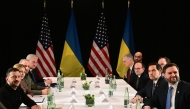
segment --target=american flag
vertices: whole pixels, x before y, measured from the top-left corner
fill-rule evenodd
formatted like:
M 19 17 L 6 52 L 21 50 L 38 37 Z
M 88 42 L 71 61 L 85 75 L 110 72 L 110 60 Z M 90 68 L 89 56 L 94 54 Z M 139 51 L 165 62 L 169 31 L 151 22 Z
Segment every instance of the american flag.
M 94 76 L 98 75 L 99 76 L 103 76 L 104 78 L 105 74 L 105 70 L 106 68 L 108 69 L 108 73 L 112 74 L 112 68 L 110 64 L 110 61 L 108 47 L 108 36 L 106 35 L 107 29 L 107 27 L 105 23 L 105 18 L 103 12 L 102 12 L 99 20 L 97 28 L 95 37 L 93 41 L 93 45 L 92 46 L 90 55 L 88 65 L 88 67 L 90 71 L 93 75 Z
M 38 41 L 36 51 L 36 55 L 39 57 L 38 62 L 37 69 L 36 69 L 42 78 L 43 77 L 50 77 L 54 76 L 55 78 L 56 74 L 56 67 L 55 63 L 53 47 L 52 40 L 50 36 L 50 30 L 48 24 L 48 17 L 47 19 L 46 15 L 45 13 L 42 21 L 42 24 L 40 36 Z

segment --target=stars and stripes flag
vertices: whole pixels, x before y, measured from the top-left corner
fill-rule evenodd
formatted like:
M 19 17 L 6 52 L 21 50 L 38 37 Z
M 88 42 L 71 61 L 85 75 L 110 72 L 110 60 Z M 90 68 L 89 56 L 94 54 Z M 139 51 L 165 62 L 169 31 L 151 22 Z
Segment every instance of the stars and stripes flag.
M 37 43 L 36 54 L 37 55 L 39 59 L 38 60 L 38 64 L 36 69 L 38 72 L 39 76 L 44 77 L 55 77 L 56 75 L 56 66 L 54 57 L 54 53 L 52 40 L 50 36 L 50 30 L 48 24 L 48 17 L 47 19 L 46 15 L 45 13 L 42 21 L 42 24 L 41 31 L 39 39 Z
M 109 47 L 108 44 L 108 37 L 106 33 L 107 31 L 107 27 L 105 21 L 104 13 L 102 12 L 98 23 L 96 32 L 93 42 L 90 55 L 88 65 L 88 67 L 93 76 L 97 76 L 95 75 L 101 76 L 105 76 L 105 71 L 106 67 L 108 69 L 108 73 L 112 74 L 112 68 L 110 64 L 110 61 L 108 47 Z

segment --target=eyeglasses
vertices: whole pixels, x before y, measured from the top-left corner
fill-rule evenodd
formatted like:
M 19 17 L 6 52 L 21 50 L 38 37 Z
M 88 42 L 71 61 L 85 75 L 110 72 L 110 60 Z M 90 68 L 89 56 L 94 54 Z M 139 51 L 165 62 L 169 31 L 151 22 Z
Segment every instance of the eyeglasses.
M 11 78 L 15 79 L 18 78 L 18 79 L 22 77 L 20 76 L 12 76 Z
M 142 68 L 134 68 L 134 70 L 140 70 Z

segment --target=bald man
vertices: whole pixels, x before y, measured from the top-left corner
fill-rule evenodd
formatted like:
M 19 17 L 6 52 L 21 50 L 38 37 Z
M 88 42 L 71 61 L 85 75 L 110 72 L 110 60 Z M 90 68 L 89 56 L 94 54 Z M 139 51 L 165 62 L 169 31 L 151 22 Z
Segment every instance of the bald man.
M 136 52 L 134 56 L 134 60 L 135 64 L 137 62 L 142 62 L 142 59 L 143 57 L 141 52 Z

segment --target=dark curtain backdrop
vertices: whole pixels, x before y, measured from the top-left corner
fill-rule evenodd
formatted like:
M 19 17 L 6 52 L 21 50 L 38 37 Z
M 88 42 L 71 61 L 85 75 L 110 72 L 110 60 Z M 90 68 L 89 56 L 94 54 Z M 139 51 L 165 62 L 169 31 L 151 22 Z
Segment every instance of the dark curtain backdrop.
M 151 62 L 157 62 L 158 58 L 162 56 L 169 57 L 171 61 L 175 63 L 179 66 L 181 79 L 190 82 L 190 71 L 189 73 L 190 65 L 189 63 L 190 59 L 190 45 L 189 41 L 190 31 L 190 0 L 131 0 L 131 4 L 130 4 L 133 28 L 135 45 L 136 51 L 141 51 L 143 54 L 143 61 L 146 66 Z M 0 0 L 0 43 L 1 51 L 0 55 L 1 59 L 1 75 L 4 75 L 7 69 L 17 63 L 18 63 L 21 58 L 25 58 L 27 54 L 36 52 L 36 46 L 40 31 L 42 18 L 44 13 L 43 0 Z M 101 11 L 101 0 L 74 0 L 74 10 L 80 45 L 83 60 L 83 64 L 88 75 L 91 76 L 87 66 L 93 39 L 95 34 L 97 24 Z M 104 10 L 108 31 L 107 33 L 109 37 L 109 51 L 113 73 L 117 75 L 116 69 L 120 46 L 126 19 L 128 5 L 127 0 L 105 0 L 105 6 Z M 51 31 L 51 35 L 53 42 L 57 70 L 59 67 L 63 50 L 67 28 L 70 16 L 70 0 L 47 0 L 47 7 L 46 12 L 49 19 L 49 26 Z

